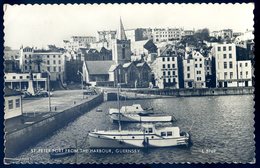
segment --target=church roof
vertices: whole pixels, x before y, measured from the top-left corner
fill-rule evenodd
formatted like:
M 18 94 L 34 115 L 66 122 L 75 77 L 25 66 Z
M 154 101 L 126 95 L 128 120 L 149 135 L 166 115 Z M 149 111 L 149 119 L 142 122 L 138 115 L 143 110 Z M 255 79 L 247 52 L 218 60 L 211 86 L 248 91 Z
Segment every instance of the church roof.
M 120 19 L 120 25 L 117 36 L 117 39 L 122 40 L 127 40 L 125 32 L 121 18 Z
M 133 63 L 131 62 L 123 64 L 123 68 L 127 68 Z
M 109 71 L 111 66 L 115 64 L 115 62 L 113 61 L 85 61 L 88 71 L 90 75 L 97 75 L 108 74 Z

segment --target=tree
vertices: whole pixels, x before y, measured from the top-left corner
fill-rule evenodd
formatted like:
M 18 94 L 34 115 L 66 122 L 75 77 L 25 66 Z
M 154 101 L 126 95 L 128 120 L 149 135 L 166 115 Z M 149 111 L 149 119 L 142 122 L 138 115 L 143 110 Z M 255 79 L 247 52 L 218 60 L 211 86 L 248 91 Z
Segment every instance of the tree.
M 199 40 L 203 41 L 204 40 L 208 40 L 209 38 L 209 29 L 205 28 L 204 29 L 200 29 L 195 32 L 194 36 Z
M 32 60 L 33 63 L 37 65 L 37 72 L 39 72 L 40 74 L 41 70 L 41 64 L 43 63 L 43 59 L 38 55 Z

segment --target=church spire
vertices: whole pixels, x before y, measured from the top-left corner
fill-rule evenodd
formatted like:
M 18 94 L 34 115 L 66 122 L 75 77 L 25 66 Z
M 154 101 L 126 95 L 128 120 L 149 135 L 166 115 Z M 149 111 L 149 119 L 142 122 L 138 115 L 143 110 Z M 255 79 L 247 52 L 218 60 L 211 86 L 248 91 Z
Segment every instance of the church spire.
M 120 40 L 127 40 L 125 32 L 121 18 L 120 16 L 120 26 L 118 32 L 117 38 Z

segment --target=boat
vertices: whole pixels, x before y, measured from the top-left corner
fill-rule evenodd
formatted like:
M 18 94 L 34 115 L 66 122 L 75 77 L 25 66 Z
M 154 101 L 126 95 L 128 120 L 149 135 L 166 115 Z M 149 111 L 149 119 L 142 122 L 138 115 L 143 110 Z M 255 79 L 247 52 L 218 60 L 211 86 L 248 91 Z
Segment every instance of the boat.
M 63 148 L 65 149 L 61 149 L 56 151 L 49 152 L 50 158 L 54 159 L 57 158 L 70 156 L 75 155 L 76 151 L 76 148 Z
M 120 117 L 121 122 L 171 122 L 176 120 L 174 116 L 169 115 L 155 114 L 152 109 L 143 109 L 140 104 L 134 104 L 131 106 L 122 106 L 119 114 L 119 110 L 115 108 L 110 108 L 109 111 L 109 115 L 110 117 L 114 122 L 119 120 Z
M 97 112 L 102 112 L 102 109 L 101 108 L 97 108 L 96 111 Z
M 169 127 L 155 128 L 155 124 L 142 124 L 142 128 L 138 130 L 122 130 L 121 127 L 120 107 L 119 94 L 119 86 L 118 88 L 118 92 L 117 96 L 119 113 L 119 118 L 118 123 L 119 127 L 118 130 L 94 130 L 88 134 L 88 139 L 90 148 L 150 148 L 163 147 L 184 146 L 182 145 L 189 146 L 191 143 L 191 138 L 190 133 L 186 132 L 180 132 L 179 127 Z
M 141 130 L 122 130 L 94 131 L 89 133 L 89 140 L 90 148 L 149 148 L 164 147 L 185 146 L 189 146 L 191 143 L 191 137 L 189 133 L 185 132 L 180 132 L 179 127 L 167 127 L 156 129 L 153 124 L 143 125 Z

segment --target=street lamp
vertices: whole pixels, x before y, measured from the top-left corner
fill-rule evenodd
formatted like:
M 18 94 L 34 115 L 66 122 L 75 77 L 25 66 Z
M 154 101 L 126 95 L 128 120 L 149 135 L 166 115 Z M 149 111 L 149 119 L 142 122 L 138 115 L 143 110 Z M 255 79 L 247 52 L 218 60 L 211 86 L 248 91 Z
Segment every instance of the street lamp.
M 51 74 L 47 69 L 46 71 L 48 75 L 48 90 L 49 104 L 49 110 L 51 113 L 51 104 L 50 91 L 50 78 Z
M 82 95 L 83 97 L 82 98 L 84 99 L 83 86 L 83 76 L 82 71 L 81 73 L 78 69 L 77 75 L 81 74 L 79 75 L 81 75 L 81 79 L 82 91 Z

